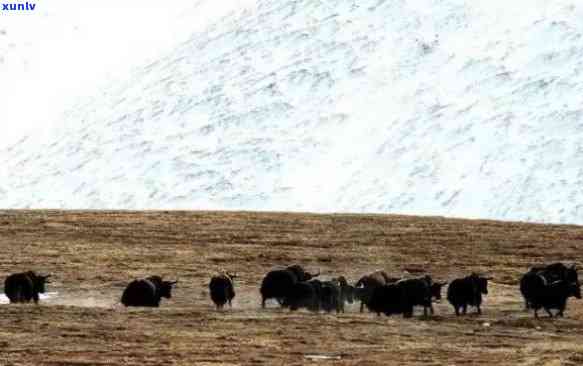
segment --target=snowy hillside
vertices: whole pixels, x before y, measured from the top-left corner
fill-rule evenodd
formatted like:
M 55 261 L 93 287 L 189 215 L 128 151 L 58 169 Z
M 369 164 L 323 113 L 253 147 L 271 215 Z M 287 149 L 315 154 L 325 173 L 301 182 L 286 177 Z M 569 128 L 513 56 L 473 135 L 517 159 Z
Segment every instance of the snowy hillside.
M 0 148 L 34 129 L 35 138 L 60 125 L 60 116 L 66 108 L 81 96 L 94 94 L 96 89 L 124 76 L 137 65 L 141 65 L 163 52 L 167 52 L 177 44 L 187 39 L 193 31 L 204 29 L 207 24 L 236 8 L 250 5 L 255 0 L 223 0 L 219 3 L 208 0 L 172 0 L 172 7 L 155 0 L 126 0 L 117 3 L 98 1 L 52 0 L 35 3 L 35 11 L 1 13 L 0 18 L 0 118 L 6 123 L 10 122 L 10 128 L 3 129 L 0 139 Z
M 583 6 L 574 1 L 500 1 L 422 0 L 411 2 L 396 0 L 271 0 L 258 2 L 258 6 L 224 18 L 131 75 L 99 91 L 66 113 L 63 123 L 41 144 L 31 137 L 0 151 L 0 205 L 5 207 L 96 208 L 151 209 L 155 208 L 230 209 L 377 212 L 439 215 L 583 224 L 583 22 Z

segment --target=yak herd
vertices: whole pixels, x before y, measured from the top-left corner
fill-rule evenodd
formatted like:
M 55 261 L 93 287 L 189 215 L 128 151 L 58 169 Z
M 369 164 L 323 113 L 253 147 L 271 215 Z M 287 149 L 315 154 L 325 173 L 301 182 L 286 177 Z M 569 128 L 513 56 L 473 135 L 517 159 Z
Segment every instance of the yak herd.
M 401 314 L 405 317 L 411 317 L 415 307 L 423 307 L 424 317 L 434 313 L 433 301 L 441 299 L 442 288 L 448 282 L 436 282 L 428 275 L 417 278 L 397 278 L 388 276 L 383 270 L 364 275 L 353 285 L 349 284 L 345 277 L 340 276 L 327 280 L 318 279 L 320 273 L 310 273 L 299 265 L 292 265 L 287 267 L 271 270 L 264 277 L 260 285 L 261 307 L 265 309 L 267 300 L 274 300 L 283 308 L 287 308 L 292 311 L 302 308 L 315 312 L 344 312 L 345 304 L 360 301 L 360 312 L 366 308 L 373 313 L 386 315 Z M 575 265 L 568 266 L 559 262 L 531 268 L 520 278 L 519 289 L 524 299 L 525 309 L 533 309 L 535 318 L 538 318 L 538 311 L 543 308 L 550 317 L 554 317 L 551 310 L 557 310 L 556 315 L 562 317 L 569 297 L 581 298 L 580 285 Z M 481 314 L 482 296 L 488 294 L 488 280 L 492 279 L 473 273 L 465 277 L 452 280 L 447 288 L 446 298 L 453 308 L 456 315 L 466 314 L 468 306 L 476 307 L 476 313 Z M 172 288 L 178 281 L 165 281 L 159 275 L 131 281 L 124 290 L 120 302 L 126 306 L 158 307 L 162 298 L 171 299 Z M 38 304 L 40 294 L 44 293 L 50 275 L 39 275 L 32 271 L 8 275 L 4 283 L 4 291 L 11 303 L 27 303 L 33 301 Z M 209 284 L 210 297 L 217 309 L 222 309 L 227 303 L 230 307 L 235 294 L 235 274 L 224 272 L 212 277 Z

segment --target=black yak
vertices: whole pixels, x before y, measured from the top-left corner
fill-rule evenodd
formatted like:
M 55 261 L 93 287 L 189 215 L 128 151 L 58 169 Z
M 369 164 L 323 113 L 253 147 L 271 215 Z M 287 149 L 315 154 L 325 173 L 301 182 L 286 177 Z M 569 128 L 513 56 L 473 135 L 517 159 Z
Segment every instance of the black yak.
M 297 282 L 291 285 L 286 294 L 282 300 L 282 307 L 290 309 L 291 312 L 301 308 L 305 308 L 311 311 L 319 311 L 319 300 L 316 288 L 316 285 L 307 281 L 302 282 Z
M 272 270 L 266 274 L 261 283 L 260 292 L 262 300 L 262 307 L 265 308 L 266 299 L 276 299 L 280 305 L 283 304 L 284 298 L 288 296 L 289 292 L 296 283 L 308 281 L 315 277 L 319 276 L 319 272 L 314 274 L 307 272 L 299 265 L 293 265 L 284 269 Z
M 357 281 L 354 287 L 354 294 L 357 299 L 361 301 L 360 312 L 363 312 L 365 304 L 368 308 L 368 305 L 372 297 L 373 292 L 376 287 L 396 282 L 400 278 L 394 278 L 387 275 L 386 272 L 379 270 L 363 276 Z
M 121 297 L 121 303 L 126 306 L 155 307 L 159 307 L 160 302 L 162 297 L 169 299 L 172 297 L 171 292 L 172 286 L 179 281 L 163 281 L 161 276 L 151 276 L 144 279 L 137 279 L 128 284 Z
M 342 292 L 340 283 L 337 279 L 333 279 L 328 281 L 323 281 L 322 284 L 320 298 L 321 309 L 327 312 L 336 311 L 336 313 L 344 312 L 344 301 L 342 297 Z
M 520 290 L 524 300 L 526 310 L 531 308 L 528 298 L 532 295 L 528 293 L 529 287 L 523 284 L 525 276 L 527 277 L 533 274 L 539 274 L 546 280 L 549 282 L 553 282 L 561 280 L 570 283 L 579 284 L 577 270 L 575 265 L 567 266 L 559 262 L 558 262 L 547 265 L 542 265 L 531 267 L 527 273 L 521 278 Z
M 217 309 L 222 309 L 227 302 L 232 307 L 232 300 L 235 296 L 234 285 L 234 280 L 237 276 L 228 272 L 227 272 L 212 276 L 209 286 L 210 296 L 215 305 Z
M 427 309 L 432 315 L 434 312 L 432 305 L 432 280 L 430 276 L 425 276 L 421 278 L 404 279 L 385 285 L 377 286 L 374 290 L 372 296 L 368 305 L 369 309 L 380 315 L 381 311 L 384 315 L 401 314 L 405 317 L 412 317 L 415 306 L 423 306 L 424 310 L 424 316 L 428 316 Z
M 473 273 L 469 276 L 452 280 L 447 291 L 447 299 L 454 308 L 456 315 L 460 315 L 460 308 L 465 316 L 467 312 L 467 305 L 476 306 L 478 314 L 481 314 L 482 295 L 488 294 L 488 281 L 492 278 L 482 277 L 475 273 Z
M 557 316 L 562 316 L 566 307 L 568 297 L 575 297 L 581 300 L 581 295 L 579 282 L 568 281 L 560 279 L 552 282 L 542 274 L 530 271 L 522 277 L 520 283 L 520 289 L 529 307 L 534 309 L 534 316 L 538 319 L 538 310 L 543 307 L 550 317 L 554 317 L 550 309 L 558 309 Z
M 33 300 L 37 305 L 38 303 L 40 293 L 45 293 L 45 284 L 49 283 L 48 278 L 51 275 L 38 275 L 32 271 L 18 273 L 9 275 L 5 280 L 4 285 L 4 291 L 11 303 L 27 303 Z

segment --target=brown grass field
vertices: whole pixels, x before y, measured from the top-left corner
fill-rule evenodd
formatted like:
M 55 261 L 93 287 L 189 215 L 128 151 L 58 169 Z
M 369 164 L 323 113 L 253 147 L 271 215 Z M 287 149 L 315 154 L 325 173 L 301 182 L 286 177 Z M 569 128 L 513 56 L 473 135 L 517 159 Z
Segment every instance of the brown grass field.
M 57 293 L 37 305 L 0 305 L 0 365 L 420 365 L 583 365 L 583 302 L 571 299 L 565 318 L 536 320 L 524 311 L 517 285 L 519 277 L 532 264 L 556 261 L 578 262 L 583 235 L 583 227 L 388 215 L 323 215 L 280 213 L 212 212 L 0 211 L 0 279 L 11 273 L 30 269 L 54 275 L 48 291 Z M 263 275 L 272 267 L 299 263 L 311 270 L 321 269 L 323 279 L 343 273 L 352 283 L 369 270 L 384 269 L 393 275 L 430 273 L 435 279 L 447 280 L 476 271 L 494 276 L 481 316 L 456 317 L 446 300 L 436 305 L 436 316 L 423 318 L 419 309 L 413 319 L 359 313 L 355 303 L 343 314 L 313 314 L 303 310 L 291 313 L 272 304 L 265 310 L 260 309 L 258 287 Z M 122 290 L 130 280 L 156 273 L 180 281 L 170 300 L 165 299 L 159 309 L 125 308 L 118 303 Z M 208 296 L 207 284 L 212 274 L 222 268 L 239 273 L 233 309 L 216 312 Z

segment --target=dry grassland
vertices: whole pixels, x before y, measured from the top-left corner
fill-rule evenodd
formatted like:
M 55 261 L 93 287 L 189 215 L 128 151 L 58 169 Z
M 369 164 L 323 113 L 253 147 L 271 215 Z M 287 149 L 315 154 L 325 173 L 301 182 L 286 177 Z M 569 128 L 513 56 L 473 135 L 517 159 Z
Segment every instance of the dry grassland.
M 561 260 L 578 262 L 583 235 L 583 227 L 384 215 L 323 215 L 276 213 L 209 212 L 0 211 L 0 279 L 11 273 L 31 269 L 55 276 L 48 290 L 58 294 L 38 305 L 0 305 L 0 365 L 346 365 L 578 365 L 583 363 L 583 301 L 571 301 L 565 318 L 536 320 L 523 310 L 516 283 L 519 277 L 531 264 Z M 343 273 L 352 283 L 369 270 L 383 269 L 394 275 L 426 271 L 441 281 L 479 270 L 494 277 L 482 316 L 455 317 L 446 302 L 436 305 L 437 315 L 425 320 L 418 314 L 412 319 L 360 314 L 355 304 L 343 315 L 312 314 L 304 311 L 289 313 L 273 306 L 263 311 L 259 305 L 258 286 L 264 273 L 274 266 L 301 263 L 311 270 L 320 269 L 324 278 Z M 156 273 L 180 281 L 170 301 L 164 300 L 160 309 L 126 309 L 118 304 L 123 287 L 132 279 Z M 222 267 L 240 274 L 233 310 L 216 312 L 208 299 L 207 286 L 210 275 Z

